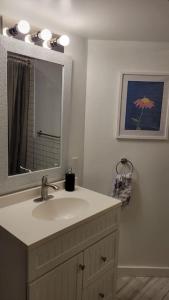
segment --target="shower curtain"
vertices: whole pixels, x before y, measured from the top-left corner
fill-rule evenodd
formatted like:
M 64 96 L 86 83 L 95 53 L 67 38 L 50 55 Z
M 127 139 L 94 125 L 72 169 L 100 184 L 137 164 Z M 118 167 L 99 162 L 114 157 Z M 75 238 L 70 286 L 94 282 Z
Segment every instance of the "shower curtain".
M 28 128 L 28 111 L 29 107 L 30 87 L 30 64 L 28 59 L 22 59 L 18 57 L 8 56 L 7 70 L 8 102 L 8 174 L 11 175 L 22 173 L 20 166 L 26 167 L 27 148 Z

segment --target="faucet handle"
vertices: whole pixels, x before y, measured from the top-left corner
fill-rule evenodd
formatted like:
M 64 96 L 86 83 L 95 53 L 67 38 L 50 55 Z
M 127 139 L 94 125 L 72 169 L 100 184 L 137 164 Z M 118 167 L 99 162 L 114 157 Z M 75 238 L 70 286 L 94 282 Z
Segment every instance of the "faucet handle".
M 46 175 L 45 174 L 42 178 L 42 185 L 46 185 L 48 181 L 48 176 Z

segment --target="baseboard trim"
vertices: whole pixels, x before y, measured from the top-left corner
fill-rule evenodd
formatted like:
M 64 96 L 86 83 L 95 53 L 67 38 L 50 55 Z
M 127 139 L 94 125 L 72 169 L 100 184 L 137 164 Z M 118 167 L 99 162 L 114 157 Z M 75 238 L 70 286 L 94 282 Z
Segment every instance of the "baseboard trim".
M 151 277 L 169 277 L 169 267 L 152 267 L 146 266 L 142 267 L 138 266 L 118 266 L 118 277 L 132 276 L 135 277 L 142 277 L 146 276 Z

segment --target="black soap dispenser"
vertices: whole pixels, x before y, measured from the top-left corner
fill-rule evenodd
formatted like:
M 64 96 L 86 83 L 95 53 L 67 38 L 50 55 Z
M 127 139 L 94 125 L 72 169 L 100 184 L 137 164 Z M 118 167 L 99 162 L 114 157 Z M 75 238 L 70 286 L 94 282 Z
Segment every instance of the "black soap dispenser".
M 65 175 L 65 190 L 68 191 L 74 191 L 75 189 L 75 175 L 76 174 L 72 173 L 72 168 L 69 168 Z

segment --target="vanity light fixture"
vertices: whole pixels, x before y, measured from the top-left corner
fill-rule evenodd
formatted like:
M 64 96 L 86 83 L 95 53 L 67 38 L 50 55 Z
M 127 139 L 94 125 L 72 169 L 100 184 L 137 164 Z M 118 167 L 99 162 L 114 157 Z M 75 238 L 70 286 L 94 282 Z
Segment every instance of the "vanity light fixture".
M 31 33 L 30 31 L 31 28 L 29 23 L 25 20 L 20 20 L 17 24 L 12 27 L 13 26 L 4 27 L 3 30 L 3 35 L 9 37 L 16 37 L 17 39 L 24 40 L 26 43 L 31 44 L 36 44 L 45 48 L 50 49 L 61 52 L 64 52 L 64 47 L 68 46 L 70 43 L 70 38 L 66 34 L 60 35 L 55 33 L 54 36 L 50 30 L 46 28 L 40 29 L 34 29 L 34 32 L 32 27 Z
M 26 34 L 29 33 L 30 29 L 30 24 L 25 20 L 21 20 L 14 26 L 9 28 L 7 27 L 3 28 L 3 35 L 8 36 L 14 36 L 18 35 L 18 33 Z

